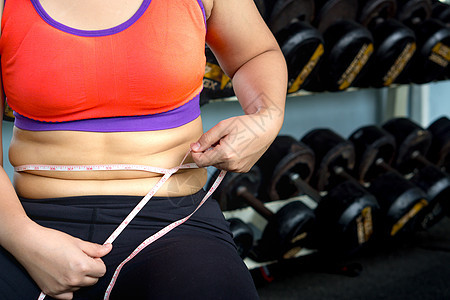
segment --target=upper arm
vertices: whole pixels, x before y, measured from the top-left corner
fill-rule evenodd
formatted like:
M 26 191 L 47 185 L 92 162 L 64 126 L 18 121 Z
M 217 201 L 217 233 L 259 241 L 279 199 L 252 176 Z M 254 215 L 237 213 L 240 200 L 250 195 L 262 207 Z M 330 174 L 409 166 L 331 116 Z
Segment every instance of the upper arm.
M 224 71 L 231 77 L 246 62 L 262 53 L 279 48 L 275 39 L 262 18 L 253 0 L 213 0 L 211 14 L 207 22 L 207 31 L 206 42 L 215 55 Z

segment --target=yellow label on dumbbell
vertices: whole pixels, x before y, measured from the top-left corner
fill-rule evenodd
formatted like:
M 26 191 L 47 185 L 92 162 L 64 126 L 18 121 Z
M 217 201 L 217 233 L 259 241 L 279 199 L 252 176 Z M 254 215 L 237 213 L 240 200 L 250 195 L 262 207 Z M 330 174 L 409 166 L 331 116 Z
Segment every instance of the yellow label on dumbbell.
M 361 245 L 369 241 L 371 234 L 372 236 L 373 230 L 372 211 L 372 207 L 366 207 L 361 211 L 361 215 L 356 219 L 357 228 L 358 242 Z
M 372 43 L 368 44 L 364 44 L 359 51 L 351 63 L 343 74 L 338 82 L 339 90 L 344 90 L 351 86 L 354 80 L 361 70 L 366 64 L 368 60 L 374 51 L 374 47 Z
M 425 199 L 421 199 L 418 203 L 416 203 L 410 211 L 401 218 L 398 222 L 394 224 L 391 230 L 391 236 L 395 236 L 405 225 L 408 221 L 412 219 L 418 212 L 426 206 L 428 205 L 428 203 Z
M 294 247 L 290 249 L 286 252 L 283 254 L 283 258 L 286 259 L 290 259 L 296 257 L 296 256 L 303 248 L 300 246 L 294 246 Z M 305 232 L 304 232 L 300 234 L 291 239 L 290 243 L 294 245 L 295 243 L 305 239 L 307 237 L 307 233 Z
M 387 73 L 383 78 L 383 85 L 386 86 L 390 86 L 404 69 L 407 63 L 409 62 L 416 50 L 416 44 L 417 43 L 413 42 L 412 43 L 408 43 L 403 50 Z
M 438 42 L 432 49 L 429 59 L 435 63 L 445 68 L 447 67 L 450 61 L 450 50 L 449 46 L 446 45 L 441 42 Z
M 206 81 L 209 82 L 210 86 L 207 86 L 213 90 L 217 90 L 218 89 L 217 84 L 220 83 L 220 85 L 219 89 L 222 90 L 227 87 L 231 86 L 231 80 L 223 71 L 220 67 L 219 65 L 207 62 L 205 68 L 205 69 L 204 79 L 210 79 Z M 216 85 L 213 85 L 210 80 L 216 82 Z
M 293 93 L 298 91 L 302 85 L 313 69 L 314 69 L 324 52 L 324 46 L 321 44 L 319 44 L 315 51 L 309 60 L 295 80 L 289 86 L 288 93 Z

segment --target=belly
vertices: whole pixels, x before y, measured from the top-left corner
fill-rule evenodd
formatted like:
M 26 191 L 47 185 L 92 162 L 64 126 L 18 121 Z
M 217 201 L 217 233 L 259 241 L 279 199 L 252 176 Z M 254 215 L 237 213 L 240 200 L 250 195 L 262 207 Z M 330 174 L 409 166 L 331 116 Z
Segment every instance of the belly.
M 77 132 L 72 131 L 36 132 L 22 130 L 15 128 L 9 151 L 9 158 L 13 166 L 29 164 L 76 165 L 122 164 L 135 164 L 166 168 L 170 168 L 178 166 L 189 149 L 189 145 L 197 140 L 203 131 L 200 117 L 195 120 L 181 127 L 159 131 L 111 133 Z M 75 172 L 41 171 L 27 171 L 14 173 L 14 184 L 18 195 L 27 198 L 45 198 L 90 195 L 145 195 L 157 182 L 161 178 L 161 174 L 138 171 L 79 171 Z M 182 196 L 194 193 L 203 187 L 206 181 L 207 174 L 205 169 L 178 170 L 155 195 L 160 196 Z M 193 162 L 189 155 L 184 162 Z

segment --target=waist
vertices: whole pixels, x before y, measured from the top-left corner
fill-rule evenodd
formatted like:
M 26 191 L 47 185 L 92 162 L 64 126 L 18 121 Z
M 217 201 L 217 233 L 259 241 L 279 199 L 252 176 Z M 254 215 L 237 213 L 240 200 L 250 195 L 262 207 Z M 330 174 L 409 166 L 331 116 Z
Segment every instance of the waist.
M 200 117 L 188 124 L 172 129 L 144 132 L 114 132 L 110 133 L 65 131 L 30 131 L 14 128 L 13 138 L 10 145 L 10 161 L 14 167 L 31 164 L 50 165 L 84 165 L 129 164 L 142 165 L 169 169 L 178 166 L 189 149 L 189 145 L 197 140 L 203 132 Z M 44 171 L 28 170 L 24 172 L 16 172 L 14 176 L 14 183 L 17 192 L 20 196 L 33 199 L 42 198 L 110 194 L 144 196 L 163 175 L 137 170 L 109 170 L 76 172 L 72 171 L 62 172 L 48 170 Z M 181 196 L 190 194 L 202 188 L 206 181 L 207 175 L 205 169 L 192 169 L 177 171 L 163 186 L 157 195 L 166 196 Z M 184 163 L 191 163 L 192 159 L 189 155 Z

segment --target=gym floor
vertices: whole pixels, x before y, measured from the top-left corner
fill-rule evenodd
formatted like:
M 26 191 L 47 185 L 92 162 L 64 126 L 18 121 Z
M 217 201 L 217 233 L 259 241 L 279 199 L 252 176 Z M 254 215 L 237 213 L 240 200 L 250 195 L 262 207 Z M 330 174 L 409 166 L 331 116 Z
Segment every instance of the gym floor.
M 283 267 L 277 267 L 272 271 L 273 281 L 267 284 L 261 284 L 257 281 L 258 291 L 262 300 L 267 299 L 306 299 L 310 300 L 321 299 L 362 299 L 366 300 L 377 299 L 406 299 L 410 300 L 445 299 L 450 299 L 450 219 L 446 218 L 424 232 L 419 232 L 390 244 L 368 250 L 336 263 L 341 271 L 342 266 L 358 265 L 362 267 L 358 276 L 351 276 L 336 272 L 336 268 L 332 266 L 323 267 L 304 258 L 291 263 Z

